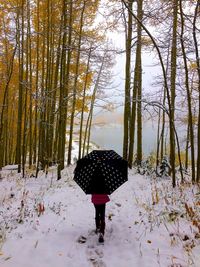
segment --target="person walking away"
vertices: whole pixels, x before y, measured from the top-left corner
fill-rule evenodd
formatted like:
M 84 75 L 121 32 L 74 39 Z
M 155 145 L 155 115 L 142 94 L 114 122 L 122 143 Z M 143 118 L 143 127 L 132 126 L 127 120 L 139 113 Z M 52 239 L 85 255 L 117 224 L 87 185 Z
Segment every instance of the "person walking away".
M 110 201 L 110 199 L 108 195 L 106 194 L 92 194 L 91 200 L 94 205 L 95 209 L 95 219 L 96 229 L 96 233 L 99 233 L 99 242 L 102 243 L 104 242 L 105 223 L 105 213 L 106 203 Z

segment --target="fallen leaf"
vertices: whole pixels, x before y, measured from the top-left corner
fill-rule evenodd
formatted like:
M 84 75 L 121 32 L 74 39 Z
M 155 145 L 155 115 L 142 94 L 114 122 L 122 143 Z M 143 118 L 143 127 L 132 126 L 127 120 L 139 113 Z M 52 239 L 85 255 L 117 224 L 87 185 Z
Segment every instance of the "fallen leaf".
M 4 259 L 6 261 L 12 258 L 10 257 L 12 256 L 9 256 Z
M 38 240 L 37 240 L 34 247 L 36 248 L 38 244 Z
M 108 215 L 108 219 L 111 221 L 113 216 L 115 215 L 111 213 Z

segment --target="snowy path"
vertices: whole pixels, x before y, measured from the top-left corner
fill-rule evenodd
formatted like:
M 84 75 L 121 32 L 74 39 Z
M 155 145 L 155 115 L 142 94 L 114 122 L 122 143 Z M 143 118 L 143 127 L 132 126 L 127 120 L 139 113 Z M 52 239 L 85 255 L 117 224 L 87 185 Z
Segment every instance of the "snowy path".
M 171 244 L 171 239 L 165 225 L 155 226 L 147 215 L 148 205 L 151 198 L 151 186 L 147 179 L 143 177 L 130 172 L 129 177 L 129 181 L 111 195 L 111 201 L 107 204 L 106 211 L 106 225 L 105 242 L 103 245 L 99 244 L 97 235 L 93 233 L 94 227 L 94 208 L 90 200 L 90 196 L 86 196 L 78 186 L 72 180 L 64 181 L 53 181 L 53 186 L 46 191 L 43 185 L 45 210 L 44 214 L 39 217 L 32 211 L 23 224 L 17 224 L 16 229 L 7 235 L 7 239 L 0 252 L 0 267 L 81 267 L 172 267 L 185 267 L 192 266 L 199 267 L 197 258 L 193 265 L 189 265 L 187 255 L 185 256 L 180 246 L 174 247 Z M 37 186 L 33 186 L 34 179 L 27 182 L 26 188 L 31 192 L 31 187 L 35 193 Z M 78 240 L 82 236 L 87 238 L 86 243 L 79 243 Z M 31 203 L 29 203 L 29 208 L 34 207 L 34 197 Z M 17 199 L 13 199 L 13 204 L 15 200 L 17 205 Z

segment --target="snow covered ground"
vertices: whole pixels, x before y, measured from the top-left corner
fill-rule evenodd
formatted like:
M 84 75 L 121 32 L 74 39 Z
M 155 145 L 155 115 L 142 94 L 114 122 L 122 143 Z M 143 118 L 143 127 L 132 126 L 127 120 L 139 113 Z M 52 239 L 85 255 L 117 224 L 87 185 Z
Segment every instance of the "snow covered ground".
M 200 191 L 198 187 L 188 183 L 172 189 L 170 180 L 157 180 L 136 174 L 134 170 L 129 171 L 129 180 L 110 196 L 111 200 L 106 206 L 106 226 L 105 241 L 103 245 L 98 243 L 98 238 L 94 231 L 95 227 L 94 218 L 94 209 L 89 196 L 84 193 L 73 180 L 73 165 L 63 171 L 61 180 L 56 181 L 56 169 L 51 169 L 47 176 L 41 172 L 37 179 L 28 174 L 26 179 L 22 179 L 15 169 L 6 168 L 1 172 L 0 191 L 0 267 L 92 267 L 154 267 L 158 266 L 165 267 L 186 267 L 191 266 L 200 267 Z M 85 243 L 81 243 L 82 236 L 86 239 Z

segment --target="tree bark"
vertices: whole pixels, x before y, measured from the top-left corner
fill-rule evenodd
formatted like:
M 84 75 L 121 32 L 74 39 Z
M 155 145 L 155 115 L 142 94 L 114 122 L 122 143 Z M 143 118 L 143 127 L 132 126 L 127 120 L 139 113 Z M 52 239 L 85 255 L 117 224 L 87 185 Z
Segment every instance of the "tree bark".
M 22 147 L 21 149 L 22 141 L 21 143 L 22 137 L 22 119 L 23 109 L 22 111 L 23 105 L 23 99 L 24 79 L 24 72 L 23 68 L 24 62 L 24 0 L 22 0 L 22 4 L 21 8 L 19 8 L 20 13 L 21 11 L 21 28 L 20 25 L 20 16 L 19 14 L 17 20 L 18 26 L 18 30 L 17 28 L 18 33 L 19 55 L 19 78 L 18 97 L 18 111 L 17 130 L 17 136 L 16 155 L 16 159 L 15 161 L 17 165 L 18 163 L 18 173 L 21 172 L 21 157 Z
M 81 112 L 80 126 L 79 135 L 79 148 L 78 159 L 82 158 L 81 157 L 82 151 L 82 142 L 83 130 L 84 114 L 85 100 L 87 84 L 89 71 L 91 55 L 91 46 L 89 50 L 89 51 L 87 64 L 85 76 L 85 81 L 83 91 L 83 100 Z
M 129 131 L 130 111 L 130 102 L 131 104 L 130 95 L 130 91 L 131 71 L 131 56 L 132 36 L 132 15 L 131 13 L 133 5 L 134 0 L 130 0 L 128 3 L 128 9 L 129 7 L 128 14 L 128 25 L 126 41 L 126 60 L 125 67 L 125 92 L 124 111 L 124 127 L 123 146 L 123 158 L 127 160 L 128 160 L 128 151 L 129 135 Z
M 196 20 L 198 15 L 200 3 L 200 0 L 197 0 L 197 2 L 194 15 L 193 24 L 193 37 L 195 48 L 196 63 L 197 67 L 198 83 L 199 103 L 198 112 L 198 131 L 197 136 L 198 134 L 197 143 L 197 161 L 196 166 L 197 170 L 196 181 L 199 182 L 200 180 L 200 57 L 198 47 L 198 40 L 196 34 Z
M 142 158 L 142 101 L 141 103 L 142 97 L 142 66 L 141 51 L 142 45 L 141 41 L 142 33 L 142 28 L 140 24 L 138 23 L 137 35 L 137 39 L 136 58 L 136 66 L 135 70 L 137 79 L 133 82 L 136 82 L 137 92 L 138 92 L 137 95 L 137 163 L 140 164 L 141 164 Z M 143 0 L 139 0 L 137 1 L 138 5 L 138 17 L 140 21 L 142 21 L 143 15 Z
M 189 79 L 188 72 L 187 59 L 185 50 L 184 39 L 184 19 L 182 5 L 182 0 L 179 0 L 180 13 L 181 17 L 181 36 L 180 34 L 181 47 L 183 56 L 185 75 L 185 86 L 187 93 L 188 112 L 188 116 L 189 132 L 191 151 L 191 156 L 192 174 L 192 181 L 195 182 L 195 159 L 194 142 L 194 138 L 193 119 L 192 108 L 191 99 L 191 95 L 189 85 Z
M 72 142 L 73 138 L 74 125 L 74 121 L 76 104 L 77 84 L 79 74 L 79 70 L 80 52 L 82 36 L 82 33 L 84 21 L 85 3 L 86 5 L 85 0 L 84 0 L 82 9 L 81 14 L 80 21 L 80 25 L 78 37 L 77 55 L 75 73 L 75 77 L 73 87 L 73 93 L 72 108 L 70 124 L 69 141 L 68 151 L 68 155 L 67 164 L 70 165 L 71 163 Z

